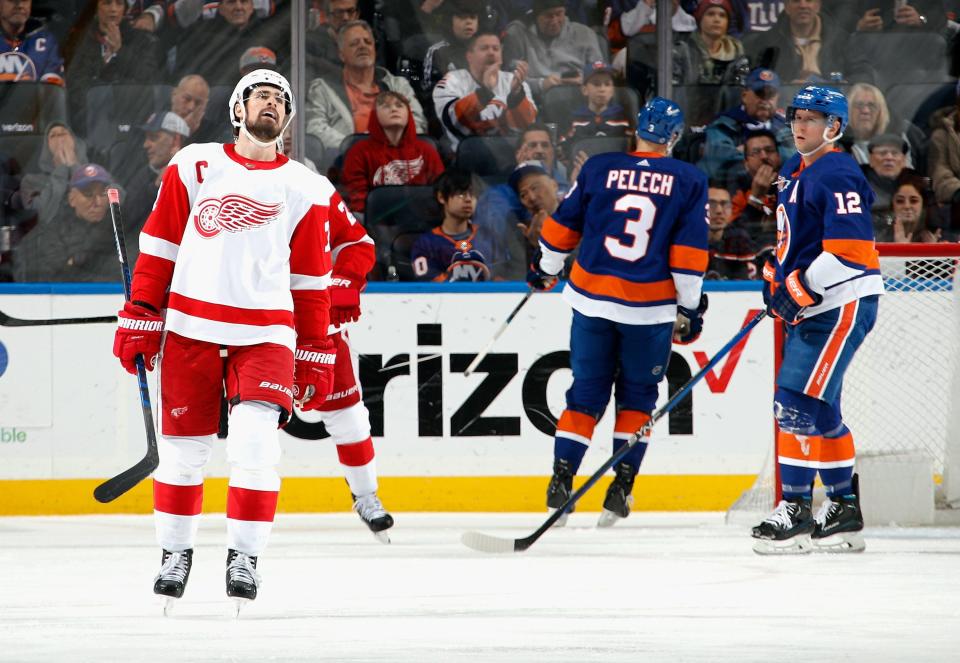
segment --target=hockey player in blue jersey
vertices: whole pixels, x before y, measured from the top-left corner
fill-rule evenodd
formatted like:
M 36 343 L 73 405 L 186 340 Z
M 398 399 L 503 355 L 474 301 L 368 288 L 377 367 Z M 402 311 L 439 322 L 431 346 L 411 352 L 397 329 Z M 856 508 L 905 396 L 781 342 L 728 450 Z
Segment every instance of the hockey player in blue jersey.
M 767 310 L 786 324 L 786 340 L 774 398 L 774 413 L 779 427 L 777 448 L 783 499 L 769 517 L 752 530 L 755 551 L 761 554 L 807 553 L 814 549 L 841 552 L 864 550 L 863 521 L 859 501 L 853 437 L 841 418 L 840 399 L 844 372 L 876 320 L 879 295 L 883 292 L 870 209 L 875 196 L 853 157 L 834 148 L 848 122 L 848 102 L 841 92 L 826 86 L 808 85 L 797 93 L 787 111 L 798 153 L 781 168 L 778 186 L 776 261 L 765 268 Z M 814 517 L 811 510 L 812 484 L 818 471 L 828 498 Z
M 64 67 L 56 38 L 39 19 L 30 17 L 32 3 L 25 0 L 0 2 L 0 82 L 40 82 L 64 86 Z
M 650 419 L 669 358 L 672 341 L 690 343 L 700 335 L 705 302 L 701 305 L 702 278 L 708 263 L 707 178 L 698 168 L 667 156 L 683 130 L 683 113 L 674 102 L 656 96 L 637 114 L 637 152 L 600 154 L 589 159 L 555 214 L 546 218 L 528 279 L 534 289 L 553 287 L 568 255 L 580 245 L 562 296 L 573 308 L 569 356 L 574 379 L 555 433 L 553 475 L 547 491 L 547 508 L 558 509 L 571 494 L 573 479 L 590 442 L 595 425 L 606 409 L 614 387 L 616 412 L 613 446 L 617 450 Z M 615 476 L 606 494 L 599 526 L 608 526 L 629 515 L 634 481 L 648 444 L 642 439 L 614 469 Z

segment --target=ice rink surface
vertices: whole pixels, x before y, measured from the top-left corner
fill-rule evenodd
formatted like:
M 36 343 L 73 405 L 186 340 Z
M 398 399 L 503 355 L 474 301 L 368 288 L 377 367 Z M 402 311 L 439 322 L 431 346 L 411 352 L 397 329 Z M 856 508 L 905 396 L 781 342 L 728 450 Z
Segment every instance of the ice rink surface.
M 263 579 L 259 598 L 235 620 L 224 594 L 224 516 L 204 517 L 187 593 L 167 619 L 150 588 L 160 561 L 149 516 L 0 518 L 0 661 L 372 661 L 532 661 L 537 663 L 611 661 L 938 661 L 960 661 L 960 528 L 868 528 L 863 555 L 817 555 L 773 558 L 754 555 L 745 528 L 723 525 L 722 514 L 636 514 L 611 530 L 593 529 L 596 514 L 573 514 L 567 529 L 548 532 L 526 553 L 491 556 L 469 550 L 458 541 L 463 531 L 474 529 L 508 537 L 527 536 L 543 521 L 545 514 L 398 514 L 390 546 L 378 544 L 353 514 L 279 516 L 270 546 L 258 565 Z

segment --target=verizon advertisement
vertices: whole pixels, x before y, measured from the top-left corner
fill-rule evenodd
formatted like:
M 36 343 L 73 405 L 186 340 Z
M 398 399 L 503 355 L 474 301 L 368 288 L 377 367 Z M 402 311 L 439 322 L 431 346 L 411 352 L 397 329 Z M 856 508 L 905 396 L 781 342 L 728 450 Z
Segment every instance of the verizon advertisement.
M 557 293 L 534 294 L 472 375 L 462 373 L 522 297 L 522 292 L 430 293 L 393 291 L 364 294 L 362 319 L 349 330 L 377 448 L 381 476 L 525 476 L 550 474 L 554 423 L 564 408 L 564 394 L 571 382 L 568 348 L 570 310 Z M 64 327 L 0 328 L 0 479 L 92 478 L 110 476 L 142 456 L 145 444 L 135 378 L 126 374 L 111 355 L 113 325 L 101 324 Z M 772 444 L 771 401 L 773 378 L 772 325 L 764 321 L 697 386 L 690 397 L 657 425 L 643 470 L 652 474 L 715 475 L 755 473 Z M 691 346 L 675 346 L 661 391 L 660 404 L 704 365 L 756 312 L 760 298 L 757 292 L 712 292 L 703 335 Z M 282 434 L 284 454 L 281 471 L 285 476 L 340 477 L 334 447 L 317 417 L 308 413 L 295 417 Z M 121 305 L 121 295 L 0 295 L 0 310 L 12 316 L 27 318 L 111 315 Z M 596 467 L 612 453 L 613 404 L 597 428 L 583 468 Z M 222 449 L 210 467 L 210 476 L 227 476 Z

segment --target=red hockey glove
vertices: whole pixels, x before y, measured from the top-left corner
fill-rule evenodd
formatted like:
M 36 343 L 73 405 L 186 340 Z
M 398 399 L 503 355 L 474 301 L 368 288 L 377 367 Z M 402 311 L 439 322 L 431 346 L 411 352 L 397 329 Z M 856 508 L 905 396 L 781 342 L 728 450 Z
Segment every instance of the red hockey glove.
M 295 404 L 303 411 L 314 410 L 322 406 L 326 398 L 332 392 L 334 380 L 334 368 L 336 357 L 336 348 L 334 342 L 329 338 L 316 345 L 298 346 L 295 353 L 294 382 L 293 392 Z
M 803 313 L 808 306 L 819 304 L 822 300 L 822 296 L 810 289 L 805 280 L 800 270 L 794 270 L 785 280 L 783 287 L 777 288 L 772 295 L 768 313 L 780 318 L 789 324 L 797 324 L 803 318 Z
M 113 353 L 119 359 L 125 370 L 133 375 L 137 373 L 135 360 L 138 355 L 143 355 L 146 370 L 152 370 L 160 350 L 164 321 L 158 312 L 142 304 L 128 301 L 118 313 L 118 327 L 115 334 Z
M 360 305 L 360 290 L 351 279 L 337 277 L 332 280 L 332 286 L 329 290 L 331 303 L 330 308 L 330 321 L 332 325 L 337 326 L 358 320 L 361 314 Z

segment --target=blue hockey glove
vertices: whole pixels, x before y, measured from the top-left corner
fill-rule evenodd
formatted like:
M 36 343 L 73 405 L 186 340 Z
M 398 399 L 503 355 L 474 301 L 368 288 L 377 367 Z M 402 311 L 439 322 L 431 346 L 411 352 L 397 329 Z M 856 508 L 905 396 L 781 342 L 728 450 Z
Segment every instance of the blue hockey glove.
M 540 291 L 547 291 L 553 288 L 558 282 L 558 275 L 551 275 L 542 270 L 540 263 L 542 252 L 540 248 L 538 248 L 531 262 L 526 279 L 531 288 Z
M 804 310 L 810 306 L 818 304 L 822 301 L 822 296 L 810 289 L 805 280 L 800 270 L 794 270 L 785 280 L 784 284 L 773 292 L 768 309 L 768 314 L 780 318 L 789 324 L 797 324 L 802 319 Z
M 677 316 L 674 328 L 673 341 L 678 344 L 688 344 L 697 340 L 701 334 L 703 325 L 703 315 L 706 311 L 709 303 L 706 293 L 702 293 L 699 305 L 696 309 L 690 309 L 677 305 Z

